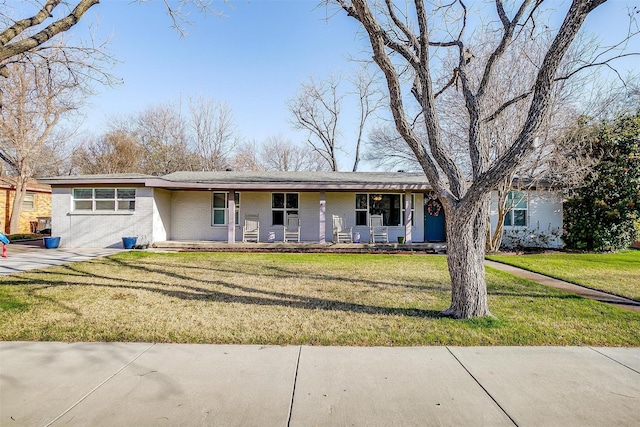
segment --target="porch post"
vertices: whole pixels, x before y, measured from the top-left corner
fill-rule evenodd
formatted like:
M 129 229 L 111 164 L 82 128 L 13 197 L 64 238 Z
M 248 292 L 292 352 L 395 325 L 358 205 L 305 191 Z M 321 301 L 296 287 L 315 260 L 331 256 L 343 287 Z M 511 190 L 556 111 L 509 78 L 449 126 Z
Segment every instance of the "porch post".
M 411 209 L 411 191 L 407 190 L 405 192 L 405 208 L 404 206 L 405 212 L 404 218 L 405 230 L 405 243 L 409 244 L 412 243 L 412 228 L 411 224 L 412 220 Z
M 227 214 L 228 222 L 228 234 L 227 243 L 235 243 L 235 192 L 231 189 L 228 194 L 228 210 Z
M 324 191 L 320 191 L 319 215 L 319 243 L 326 244 L 326 216 L 325 218 L 326 212 L 326 195 Z

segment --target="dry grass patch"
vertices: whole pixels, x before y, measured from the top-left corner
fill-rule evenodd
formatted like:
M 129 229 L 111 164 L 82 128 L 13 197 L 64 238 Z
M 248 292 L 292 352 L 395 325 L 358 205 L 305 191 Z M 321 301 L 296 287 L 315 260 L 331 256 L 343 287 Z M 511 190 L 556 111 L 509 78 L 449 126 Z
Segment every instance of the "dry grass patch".
M 496 318 L 459 321 L 440 317 L 438 313 L 449 305 L 449 281 L 445 258 L 440 256 L 213 253 L 182 253 L 174 254 L 130 252 L 104 258 L 6 277 L 0 288 L 0 340 L 108 341 L 340 345 L 640 345 L 640 315 L 579 298 L 492 270 L 488 272 L 490 306 Z

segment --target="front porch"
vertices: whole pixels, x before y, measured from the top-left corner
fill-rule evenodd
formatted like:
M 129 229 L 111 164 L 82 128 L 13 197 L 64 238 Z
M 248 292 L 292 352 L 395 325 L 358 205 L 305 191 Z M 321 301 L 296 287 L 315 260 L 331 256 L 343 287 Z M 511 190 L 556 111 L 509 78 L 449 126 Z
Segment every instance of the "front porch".
M 155 242 L 150 246 L 159 249 L 182 251 L 205 251 L 228 252 L 286 252 L 290 253 L 301 252 L 330 253 L 446 253 L 446 242 L 401 244 L 395 243 L 328 243 L 306 242 L 296 243 L 290 242 L 286 243 L 280 242 L 266 243 L 230 243 L 211 241 L 177 240 Z

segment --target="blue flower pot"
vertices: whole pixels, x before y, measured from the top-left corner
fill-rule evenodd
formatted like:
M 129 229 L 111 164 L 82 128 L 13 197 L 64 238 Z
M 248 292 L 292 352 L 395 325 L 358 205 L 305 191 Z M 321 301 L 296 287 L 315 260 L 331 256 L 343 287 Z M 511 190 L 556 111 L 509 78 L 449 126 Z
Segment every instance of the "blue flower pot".
M 54 249 L 59 247 L 61 237 L 45 237 L 43 238 L 44 242 L 44 247 L 47 249 Z
M 137 237 L 123 237 L 122 240 L 124 249 L 132 249 L 135 247 L 137 239 Z

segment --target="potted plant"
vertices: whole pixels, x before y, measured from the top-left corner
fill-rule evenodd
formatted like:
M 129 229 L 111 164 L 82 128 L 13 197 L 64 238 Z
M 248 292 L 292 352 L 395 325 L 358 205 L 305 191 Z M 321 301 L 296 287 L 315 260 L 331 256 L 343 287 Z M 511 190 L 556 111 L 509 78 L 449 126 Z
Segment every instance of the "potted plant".
M 50 236 L 52 237 L 45 237 L 43 238 L 44 242 L 44 247 L 47 249 L 54 249 L 59 247 L 61 237 L 54 237 Z
M 135 247 L 137 239 L 137 236 L 134 236 L 130 237 L 122 237 L 123 247 L 125 249 L 132 249 Z

